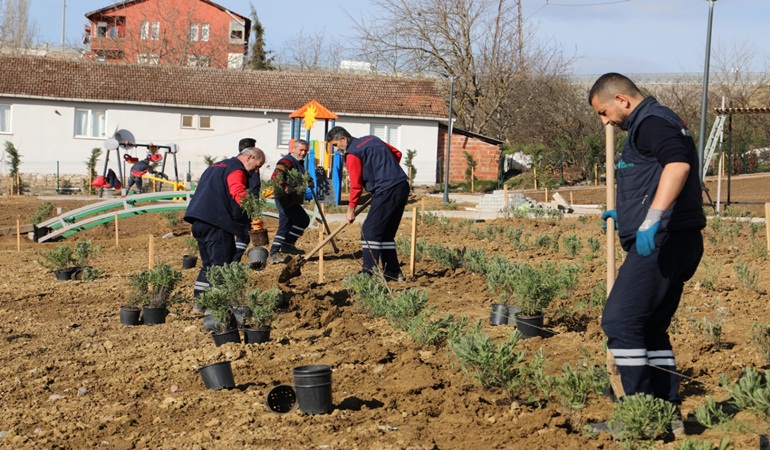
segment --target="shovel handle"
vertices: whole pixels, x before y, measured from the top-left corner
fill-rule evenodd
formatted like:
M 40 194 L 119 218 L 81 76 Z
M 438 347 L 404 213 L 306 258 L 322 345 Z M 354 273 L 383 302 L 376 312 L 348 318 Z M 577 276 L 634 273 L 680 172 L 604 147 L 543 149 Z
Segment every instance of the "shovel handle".
M 340 232 L 349 224 L 346 222 L 340 226 L 329 234 L 326 238 L 315 247 L 306 254 L 303 259 L 306 261 L 313 256 L 324 246 L 328 243 Z M 369 199 L 368 199 L 356 209 L 354 214 L 357 216 L 367 207 L 368 207 L 372 200 L 371 196 Z

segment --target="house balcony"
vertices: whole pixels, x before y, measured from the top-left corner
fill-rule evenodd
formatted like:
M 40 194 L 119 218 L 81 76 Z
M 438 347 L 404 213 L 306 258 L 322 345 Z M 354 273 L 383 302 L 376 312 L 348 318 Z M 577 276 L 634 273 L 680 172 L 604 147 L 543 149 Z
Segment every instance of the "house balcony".
M 111 38 L 105 37 L 91 37 L 91 50 L 94 51 L 100 50 L 113 51 L 121 50 L 125 45 L 122 39 Z

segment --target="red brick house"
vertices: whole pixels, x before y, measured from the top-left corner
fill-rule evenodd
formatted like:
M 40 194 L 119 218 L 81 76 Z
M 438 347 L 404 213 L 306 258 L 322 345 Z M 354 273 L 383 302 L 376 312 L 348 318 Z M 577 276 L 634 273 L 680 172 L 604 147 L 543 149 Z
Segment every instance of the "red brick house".
M 467 162 L 463 152 L 468 152 L 477 163 L 475 174 L 476 179 L 483 180 L 497 180 L 499 176 L 499 167 L 503 141 L 453 127 L 450 154 L 449 183 L 466 181 Z M 447 144 L 447 126 L 440 123 L 438 140 L 437 157 L 439 170 L 436 182 L 443 183 L 445 163 L 444 156 Z
M 124 62 L 146 64 L 201 66 L 224 68 L 240 68 L 244 65 L 251 25 L 251 20 L 209 0 L 132 0 L 120 2 L 85 14 L 89 22 L 85 27 L 84 43 L 90 43 L 90 48 L 86 53 L 86 58 L 109 62 Z

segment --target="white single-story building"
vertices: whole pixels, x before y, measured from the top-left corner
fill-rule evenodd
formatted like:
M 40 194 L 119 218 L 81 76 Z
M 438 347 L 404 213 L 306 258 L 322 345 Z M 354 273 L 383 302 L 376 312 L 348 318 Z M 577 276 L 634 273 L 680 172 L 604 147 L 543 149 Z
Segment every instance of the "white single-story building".
M 50 57 L 0 56 L 0 145 L 10 142 L 21 153 L 21 174 L 84 174 L 92 148 L 100 147 L 106 155 L 104 143 L 118 132 L 122 142 L 130 135 L 137 144 L 176 145 L 180 180 L 190 170 L 192 180 L 196 180 L 205 168 L 204 156 L 212 156 L 217 159 L 236 155 L 240 138 L 253 137 L 269 157 L 261 176 L 268 178 L 277 159 L 288 151 L 291 126 L 289 114 L 312 100 L 317 101 L 340 117 L 335 124 L 343 126 L 354 136 L 375 134 L 403 151 L 415 150 L 416 184 L 434 184 L 441 169 L 437 160 L 439 123 L 446 120 L 448 110 L 438 80 L 380 75 L 325 72 L 239 71 L 208 68 L 103 63 Z M 310 139 L 323 141 L 327 124 L 320 119 L 310 130 Z M 115 152 L 110 152 L 109 167 L 116 170 L 125 151 L 122 147 L 119 163 Z M 146 148 L 127 149 L 130 156 L 144 156 Z M 166 174 L 173 177 L 173 171 L 167 160 Z M 102 155 L 96 169 L 101 172 L 104 162 Z

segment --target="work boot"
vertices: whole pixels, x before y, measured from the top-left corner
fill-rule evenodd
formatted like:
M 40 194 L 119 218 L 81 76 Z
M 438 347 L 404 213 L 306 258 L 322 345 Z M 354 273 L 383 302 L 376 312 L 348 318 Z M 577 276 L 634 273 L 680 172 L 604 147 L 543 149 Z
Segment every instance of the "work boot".
M 271 254 L 269 258 L 271 263 L 275 264 L 286 263 L 292 258 L 288 255 L 284 255 L 278 252 Z
M 680 407 L 678 405 L 676 408 L 675 414 L 670 424 L 671 433 L 676 437 L 682 437 L 686 435 L 686 432 L 683 418 Z
M 282 253 L 296 255 L 304 255 L 306 251 L 296 248 L 293 244 L 285 243 L 281 246 L 280 252 Z

